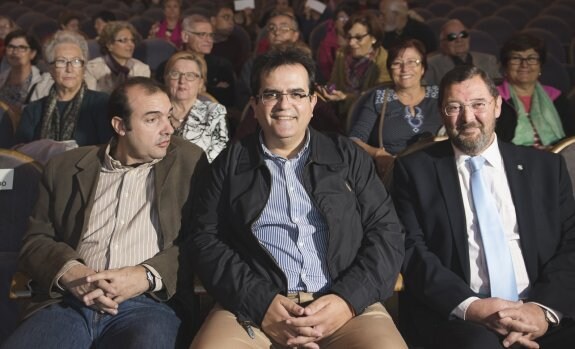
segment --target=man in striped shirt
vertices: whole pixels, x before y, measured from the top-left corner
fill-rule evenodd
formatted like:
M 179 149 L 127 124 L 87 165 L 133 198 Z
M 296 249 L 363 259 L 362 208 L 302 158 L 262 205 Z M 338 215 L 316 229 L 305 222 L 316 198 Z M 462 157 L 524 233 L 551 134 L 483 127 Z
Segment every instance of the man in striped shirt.
M 206 288 L 218 302 L 192 343 L 192 349 L 282 348 L 286 347 L 327 348 L 407 348 L 388 313 L 380 302 L 391 294 L 403 257 L 403 233 L 390 198 L 377 176 L 370 157 L 345 137 L 323 135 L 308 127 L 317 98 L 314 92 L 314 63 L 306 53 L 296 48 L 273 49 L 255 59 L 253 72 L 251 105 L 262 130 L 232 145 L 213 162 L 211 173 L 199 196 L 197 215 L 187 252 L 193 260 L 192 264 Z
M 39 196 L 20 255 L 20 268 L 34 280 L 34 296 L 28 317 L 4 345 L 8 348 L 173 348 L 181 322 L 170 305 L 176 303 L 176 285 L 184 282 L 178 275 L 189 275 L 184 266 L 178 271 L 180 227 L 189 225 L 188 219 L 197 176 L 201 168 L 207 166 L 207 160 L 202 150 L 188 141 L 170 138 L 173 132 L 171 124 L 172 107 L 165 87 L 148 78 L 139 77 L 130 79 L 111 94 L 109 106 L 109 117 L 116 134 L 109 144 L 75 149 L 56 157 L 47 164 L 39 190 Z

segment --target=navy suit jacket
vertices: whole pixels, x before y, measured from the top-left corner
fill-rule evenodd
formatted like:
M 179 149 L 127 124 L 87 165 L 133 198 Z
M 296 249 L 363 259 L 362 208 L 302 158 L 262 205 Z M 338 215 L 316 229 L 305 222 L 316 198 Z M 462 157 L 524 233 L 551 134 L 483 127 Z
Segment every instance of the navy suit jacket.
M 477 294 L 469 288 L 470 266 L 464 207 L 451 141 L 444 141 L 412 154 L 397 159 L 394 171 L 394 198 L 398 214 L 406 229 L 406 254 L 402 271 L 407 289 L 400 296 L 400 322 L 408 339 L 423 339 L 423 344 L 431 340 L 435 328 L 448 319 L 451 311 L 464 300 Z M 569 177 L 564 160 L 561 156 L 543 151 L 498 142 L 516 212 L 522 252 L 531 286 L 527 301 L 535 301 L 559 311 L 569 318 L 575 316 L 575 298 L 572 291 L 575 286 L 575 206 Z

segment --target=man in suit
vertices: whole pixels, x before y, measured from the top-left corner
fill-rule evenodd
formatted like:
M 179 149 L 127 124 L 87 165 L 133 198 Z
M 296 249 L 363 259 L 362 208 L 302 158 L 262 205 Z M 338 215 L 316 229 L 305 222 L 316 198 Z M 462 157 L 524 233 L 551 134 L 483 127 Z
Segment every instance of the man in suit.
M 485 71 L 492 79 L 500 78 L 499 65 L 496 57 L 490 54 L 470 51 L 470 38 L 469 33 L 461 21 L 457 19 L 450 19 L 442 27 L 440 33 L 440 53 L 431 56 L 428 60 L 428 68 L 424 77 L 427 84 L 434 85 L 438 85 L 444 75 L 456 66 L 465 64 L 474 65 Z
M 572 319 L 575 314 L 575 298 L 572 293 L 575 282 L 575 206 L 569 178 L 563 158 L 555 154 L 499 142 L 494 132 L 495 123 L 501 109 L 501 98 L 492 80 L 478 67 L 460 66 L 445 75 L 441 83 L 439 100 L 449 140 L 397 159 L 394 170 L 394 197 L 398 213 L 406 228 L 406 256 L 402 270 L 406 287 L 400 298 L 400 322 L 411 345 L 423 345 L 427 348 L 499 348 L 517 345 L 529 348 L 566 348 L 575 346 L 575 327 Z M 500 261 L 492 267 L 494 247 L 499 248 Z M 484 161 L 483 169 L 471 171 L 471 166 L 478 160 Z M 487 208 L 495 212 L 488 216 L 484 214 Z M 507 287 L 507 297 L 499 290 Z M 493 244 L 499 238 L 503 243 Z
M 148 78 L 139 77 L 130 79 L 111 94 L 108 114 L 116 134 L 109 144 L 79 148 L 64 153 L 52 159 L 45 168 L 37 202 L 20 253 L 20 268 L 34 280 L 32 306 L 25 320 L 5 344 L 4 348 L 173 348 L 181 321 L 170 304 L 176 304 L 176 286 L 186 282 L 191 272 L 187 265 L 178 266 L 181 227 L 188 227 L 192 199 L 198 175 L 208 162 L 201 149 L 189 142 L 171 138 L 173 131 L 170 121 L 172 106 L 164 86 Z

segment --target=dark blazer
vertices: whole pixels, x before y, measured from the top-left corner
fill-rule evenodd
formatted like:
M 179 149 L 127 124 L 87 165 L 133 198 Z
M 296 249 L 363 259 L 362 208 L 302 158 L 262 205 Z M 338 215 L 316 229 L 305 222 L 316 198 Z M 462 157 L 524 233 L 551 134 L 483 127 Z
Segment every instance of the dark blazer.
M 465 299 L 477 295 L 469 288 L 470 270 L 465 215 L 452 146 L 448 140 L 421 151 L 396 159 L 394 173 L 394 198 L 398 214 L 406 229 L 406 255 L 402 270 L 406 288 L 400 296 L 400 321 L 405 330 L 404 334 L 414 344 L 424 345 L 430 341 L 437 326 L 448 320 L 450 312 Z M 535 301 L 559 311 L 569 318 L 575 316 L 575 298 L 572 293 L 575 286 L 575 206 L 569 177 L 563 158 L 555 154 L 500 142 L 499 147 L 502 156 L 517 217 L 522 252 L 531 286 L 528 301 Z
M 80 238 L 85 233 L 93 204 L 102 161 L 106 145 L 98 147 L 82 147 L 64 153 L 52 159 L 46 166 L 39 188 L 38 200 L 30 219 L 30 224 L 25 236 L 19 259 L 19 268 L 33 279 L 36 296 L 33 300 L 33 308 L 44 306 L 58 301 L 63 292 L 53 284 L 54 278 L 68 260 L 82 260 L 76 251 Z M 167 300 L 175 294 L 179 275 L 191 275 L 189 264 L 178 267 L 180 236 L 180 228 L 189 226 L 192 199 L 198 177 L 207 166 L 207 159 L 201 148 L 179 138 L 172 137 L 172 141 L 165 158 L 154 165 L 156 200 L 155 205 L 159 215 L 160 235 L 160 253 L 143 262 L 155 268 L 162 277 L 164 290 L 155 294 L 160 300 Z

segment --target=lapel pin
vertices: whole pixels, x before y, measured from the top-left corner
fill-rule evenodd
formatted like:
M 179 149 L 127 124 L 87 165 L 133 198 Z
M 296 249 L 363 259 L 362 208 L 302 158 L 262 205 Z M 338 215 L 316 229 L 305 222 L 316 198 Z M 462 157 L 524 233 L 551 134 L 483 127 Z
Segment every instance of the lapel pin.
M 517 165 L 517 169 L 520 171 L 524 170 L 523 169 L 523 165 L 522 164 L 518 164 L 520 165 Z

